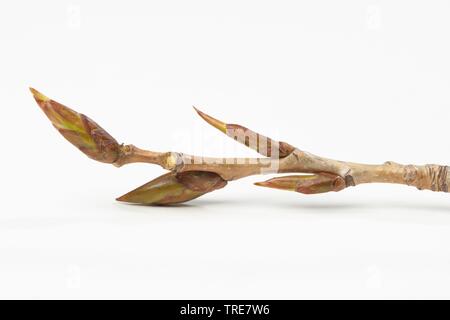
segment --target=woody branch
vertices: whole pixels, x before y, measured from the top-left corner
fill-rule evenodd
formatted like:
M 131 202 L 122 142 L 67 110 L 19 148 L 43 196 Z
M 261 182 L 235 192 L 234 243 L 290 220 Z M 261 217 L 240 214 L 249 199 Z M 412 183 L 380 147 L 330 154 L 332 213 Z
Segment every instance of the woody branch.
M 118 167 L 132 163 L 141 162 L 159 165 L 163 168 L 172 172 L 176 182 L 183 181 L 182 187 L 189 185 L 189 191 L 197 187 L 188 181 L 201 181 L 214 180 L 210 174 L 225 182 L 231 181 L 254 175 L 290 173 L 302 173 L 308 175 L 294 175 L 274 178 L 265 182 L 256 183 L 255 185 L 305 193 L 320 193 L 332 191 L 339 191 L 345 188 L 365 183 L 390 183 L 403 184 L 423 189 L 448 192 L 450 177 L 447 166 L 433 165 L 403 165 L 389 161 L 380 165 L 361 164 L 324 158 L 301 150 L 287 143 L 275 141 L 240 125 L 225 123 L 195 109 L 204 120 L 228 136 L 261 154 L 265 158 L 215 158 L 201 157 L 174 152 L 157 152 L 140 149 L 132 145 L 121 145 L 96 123 L 87 117 L 45 96 L 34 89 L 31 89 L 35 99 L 59 132 L 69 141 L 94 160 L 113 164 Z M 213 191 L 205 187 L 203 191 Z M 223 184 L 212 184 L 216 187 Z

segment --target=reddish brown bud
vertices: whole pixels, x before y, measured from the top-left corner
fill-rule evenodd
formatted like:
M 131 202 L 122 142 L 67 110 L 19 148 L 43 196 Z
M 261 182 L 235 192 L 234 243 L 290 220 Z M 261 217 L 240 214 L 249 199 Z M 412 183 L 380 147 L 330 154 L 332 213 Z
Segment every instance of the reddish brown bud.
M 180 203 L 192 200 L 212 191 L 223 188 L 228 183 L 215 173 L 199 171 L 188 171 L 179 173 L 171 172 L 157 178 L 116 199 L 119 201 L 143 204 L 164 205 Z
M 194 108 L 201 118 L 205 120 L 209 124 L 224 133 L 229 137 L 256 151 L 264 156 L 278 158 L 284 158 L 291 154 L 296 149 L 287 143 L 274 140 L 251 130 L 238 124 L 227 124 L 206 114 L 194 107 Z
M 119 154 L 119 145 L 115 139 L 96 123 L 88 117 L 73 110 L 47 97 L 31 87 L 30 89 L 37 103 L 47 116 L 57 130 L 71 143 L 78 148 L 89 157 L 100 162 L 111 163 L 115 162 L 118 158 Z
M 340 176 L 328 173 L 319 173 L 321 174 L 307 175 L 302 175 L 279 177 L 274 178 L 264 182 L 255 183 L 255 185 L 265 187 L 298 192 L 306 194 L 315 194 L 333 191 L 340 191 L 346 187 L 345 180 Z

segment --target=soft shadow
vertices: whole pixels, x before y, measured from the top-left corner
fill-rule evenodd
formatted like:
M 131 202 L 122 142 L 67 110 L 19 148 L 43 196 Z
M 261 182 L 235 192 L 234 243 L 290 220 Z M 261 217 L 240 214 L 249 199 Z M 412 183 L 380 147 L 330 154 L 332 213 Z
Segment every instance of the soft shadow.
M 158 208 L 163 209 L 178 208 L 182 208 L 186 209 L 191 208 L 202 208 L 210 206 L 224 205 L 228 205 L 231 203 L 227 201 L 213 200 L 204 199 L 200 200 L 192 200 L 194 201 L 184 203 L 167 205 L 159 205 L 143 204 L 129 203 L 121 202 L 117 202 L 116 205 L 123 208 L 128 208 L 132 207 L 139 208 Z
M 166 205 L 157 205 L 147 204 L 127 203 L 118 203 L 119 206 L 134 207 L 143 207 L 166 208 L 187 208 L 195 206 L 195 205 L 189 203 L 185 203 Z
M 409 202 L 400 202 L 396 201 L 394 202 L 382 204 L 376 204 L 375 207 L 382 208 L 389 208 L 404 209 L 422 211 L 441 211 L 449 212 L 450 214 L 450 203 L 441 203 L 443 204 L 437 203 L 431 203 L 433 204 L 418 201 L 413 203 Z
M 418 200 L 413 202 L 409 201 L 386 200 L 380 199 L 381 202 L 374 202 L 373 199 L 365 201 L 356 202 L 348 201 L 329 201 L 326 199 L 316 202 L 307 201 L 300 199 L 293 201 L 289 200 L 285 201 L 266 198 L 261 200 L 255 198 L 237 199 L 235 198 L 227 200 L 205 199 L 200 199 L 185 203 L 169 205 L 147 205 L 141 204 L 117 203 L 118 208 L 126 210 L 135 210 L 141 212 L 151 212 L 151 208 L 157 208 L 163 210 L 172 211 L 169 209 L 175 209 L 191 211 L 198 210 L 207 210 L 222 207 L 228 207 L 241 208 L 245 211 L 247 207 L 264 206 L 269 210 L 296 210 L 300 213 L 304 212 L 302 209 L 310 211 L 325 212 L 340 212 L 342 211 L 358 213 L 362 210 L 366 211 L 379 210 L 401 210 L 428 211 L 450 213 L 450 203 L 431 203 L 427 201 L 422 202 Z M 175 212 L 179 210 L 171 210 Z
M 294 208 L 299 209 L 299 208 L 315 210 L 338 210 L 361 209 L 366 209 L 372 206 L 364 204 L 346 203 L 330 203 L 328 202 L 326 203 L 280 203 L 276 205 L 279 208 L 285 207 L 286 208 Z
M 423 202 L 415 201 L 417 202 L 409 202 L 391 201 L 387 200 L 382 203 L 375 203 L 371 201 L 363 202 L 327 202 L 325 199 L 323 203 L 307 203 L 299 201 L 300 202 L 276 202 L 278 203 L 271 202 L 267 204 L 278 209 L 286 208 L 287 209 L 302 209 L 322 211 L 329 211 L 329 212 L 346 210 L 350 212 L 354 211 L 356 213 L 361 211 L 359 210 L 403 210 L 424 211 L 428 211 L 450 213 L 450 203 L 444 203 L 440 204 Z

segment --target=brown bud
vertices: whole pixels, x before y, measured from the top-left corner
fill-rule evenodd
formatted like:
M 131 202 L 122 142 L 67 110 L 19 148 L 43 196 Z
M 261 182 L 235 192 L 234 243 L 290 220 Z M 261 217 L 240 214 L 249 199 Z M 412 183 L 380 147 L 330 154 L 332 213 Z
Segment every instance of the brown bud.
M 274 178 L 264 182 L 255 183 L 255 185 L 265 187 L 298 192 L 306 194 L 315 194 L 333 191 L 339 191 L 345 188 L 346 186 L 344 179 L 337 175 L 322 172 L 318 174 L 310 175 L 302 175 L 279 177 Z
M 211 172 L 193 171 L 179 173 L 171 172 L 159 177 L 116 199 L 116 200 L 126 202 L 143 204 L 164 205 L 180 203 L 192 200 L 212 191 L 223 188 L 228 183 L 218 175 Z
M 30 89 L 37 103 L 47 116 L 57 130 L 71 143 L 78 148 L 89 157 L 100 162 L 111 163 L 115 162 L 118 158 L 119 154 L 119 145 L 115 139 L 96 123 L 88 117 L 73 110 L 47 97 L 31 87 Z
M 206 114 L 194 107 L 196 111 L 206 122 L 231 138 L 256 151 L 261 155 L 274 158 L 284 158 L 291 154 L 295 149 L 294 147 L 285 142 L 281 142 L 274 140 L 240 125 L 236 124 L 227 124 Z

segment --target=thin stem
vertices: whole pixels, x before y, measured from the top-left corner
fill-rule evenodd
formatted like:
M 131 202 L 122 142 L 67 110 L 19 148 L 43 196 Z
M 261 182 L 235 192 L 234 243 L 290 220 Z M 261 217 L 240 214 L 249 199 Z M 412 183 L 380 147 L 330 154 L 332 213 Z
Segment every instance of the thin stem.
M 51 99 L 34 89 L 30 88 L 36 102 L 61 135 L 86 155 L 94 160 L 106 163 L 111 163 L 118 167 L 135 162 L 156 164 L 175 173 L 166 179 L 179 179 L 184 175 L 195 181 L 208 178 L 207 171 L 219 175 L 222 180 L 229 181 L 251 176 L 272 173 L 313 173 L 308 177 L 293 176 L 271 179 L 269 183 L 258 185 L 271 186 L 307 193 L 317 193 L 327 191 L 338 191 L 344 188 L 364 183 L 393 183 L 410 185 L 422 189 L 448 192 L 450 177 L 448 167 L 432 164 L 419 166 L 413 165 L 403 165 L 391 162 L 380 165 L 361 164 L 334 160 L 321 157 L 300 150 L 287 143 L 274 140 L 240 125 L 225 123 L 196 109 L 200 116 L 208 123 L 230 137 L 268 158 L 218 158 L 200 157 L 173 152 L 157 152 L 140 149 L 132 145 L 122 145 L 89 117 Z M 182 172 L 192 172 L 189 174 L 178 174 Z
M 147 163 L 159 165 L 165 169 L 176 172 L 197 171 L 213 172 L 219 175 L 226 181 L 231 181 L 254 175 L 260 175 L 276 173 L 331 173 L 343 178 L 347 187 L 368 183 L 391 183 L 408 185 L 423 189 L 448 192 L 448 184 L 450 184 L 450 177 L 446 166 L 432 165 L 417 166 L 413 165 L 403 165 L 389 161 L 381 165 L 364 164 L 340 161 L 324 158 L 296 149 L 289 155 L 283 159 L 265 158 L 220 158 L 196 156 L 173 152 L 157 152 L 140 149 L 132 145 L 121 145 L 120 154 L 114 165 L 118 167 L 132 163 Z
M 121 145 L 119 148 L 119 155 L 117 159 L 113 164 L 117 167 L 120 167 L 126 164 L 135 163 L 145 163 L 156 164 L 161 166 L 166 169 L 171 170 L 173 166 L 169 163 L 170 159 L 169 158 L 170 154 L 145 150 L 139 148 L 131 144 L 129 145 Z

